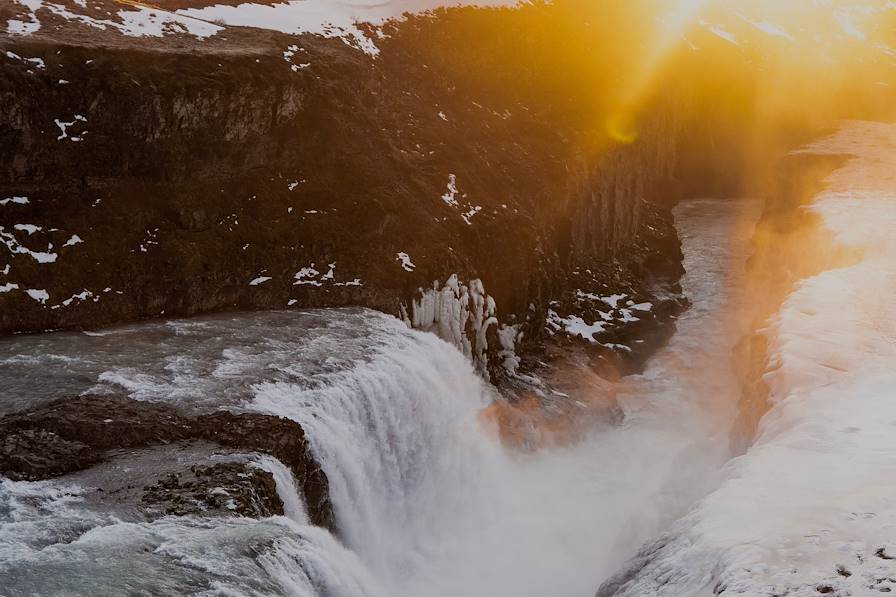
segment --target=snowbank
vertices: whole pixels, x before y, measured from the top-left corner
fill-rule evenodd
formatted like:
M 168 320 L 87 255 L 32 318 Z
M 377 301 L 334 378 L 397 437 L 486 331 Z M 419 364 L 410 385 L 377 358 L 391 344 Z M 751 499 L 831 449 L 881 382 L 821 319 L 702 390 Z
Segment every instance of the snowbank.
M 773 407 L 761 423 L 759 435 L 750 452 L 729 464 L 726 482 L 691 512 L 664 538 L 644 550 L 629 569 L 603 587 L 600 595 L 698 595 L 725 594 L 806 596 L 822 594 L 863 595 L 896 590 L 896 424 L 896 234 L 896 126 L 849 121 L 838 133 L 803 150 L 814 154 L 852 154 L 856 157 L 830 177 L 830 189 L 817 197 L 812 207 L 842 243 L 862 247 L 864 258 L 854 266 L 828 271 L 801 283 L 786 301 L 770 327 L 771 361 L 765 376 Z

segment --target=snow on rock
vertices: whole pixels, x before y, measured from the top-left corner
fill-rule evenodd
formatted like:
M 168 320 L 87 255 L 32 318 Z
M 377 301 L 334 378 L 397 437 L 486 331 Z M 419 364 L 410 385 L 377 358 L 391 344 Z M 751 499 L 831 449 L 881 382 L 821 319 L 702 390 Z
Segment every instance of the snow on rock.
M 471 221 L 473 217 L 482 210 L 482 206 L 471 206 L 467 212 L 461 214 L 461 216 L 464 220 L 466 224 L 471 225 L 472 223 Z
M 28 289 L 24 291 L 29 297 L 38 302 L 45 304 L 49 298 L 49 295 L 47 291 L 43 289 Z
M 628 294 L 619 294 L 603 295 L 576 290 L 577 306 L 582 310 L 579 314 L 574 312 L 562 317 L 554 308 L 548 310 L 545 318 L 547 330 L 552 335 L 561 332 L 610 349 L 632 352 L 631 348 L 625 345 L 601 342 L 596 336 L 625 325 L 641 321 L 641 317 L 637 316 L 635 312 L 643 313 L 650 312 L 653 308 L 653 304 L 649 302 L 636 303 L 632 300 L 627 300 L 624 307 L 619 304 L 628 298 Z M 595 320 L 590 324 L 586 318 Z M 553 306 L 559 308 L 559 303 Z
M 310 266 L 301 268 L 294 276 L 295 281 L 293 285 L 305 285 L 322 286 L 321 282 L 315 279 L 320 275 L 320 272 L 314 268 L 314 262 Z
M 292 60 L 296 53 L 304 50 L 296 45 L 291 45 L 283 53 L 284 60 L 290 64 L 290 69 L 294 72 L 310 67 L 311 63 L 294 63 Z M 298 183 L 291 183 L 289 190 L 293 190 Z
M 863 249 L 859 262 L 803 280 L 788 297 L 767 330 L 770 357 L 764 377 L 772 407 L 761 422 L 756 441 L 749 451 L 729 464 L 723 483 L 657 542 L 645 548 L 623 573 L 605 584 L 598 595 L 675 597 L 697 595 L 787 595 L 791 597 L 866 595 L 896 592 L 896 399 L 896 235 L 896 125 L 849 122 L 836 135 L 810 146 L 804 153 L 856 155 L 828 179 L 829 188 L 811 206 L 841 243 Z
M 291 0 L 271 5 L 246 3 L 235 6 L 219 5 L 196 9 L 177 10 L 178 15 L 191 16 L 206 21 L 221 22 L 229 26 L 248 26 L 294 34 L 309 33 L 335 38 L 340 38 L 346 43 L 372 56 L 377 56 L 379 50 L 373 40 L 366 35 L 357 24 L 364 23 L 379 25 L 390 19 L 399 18 L 406 13 L 424 12 L 442 6 L 473 4 L 482 6 L 515 5 L 511 0 L 480 0 L 475 3 L 439 0 L 353 0 L 347 1 L 319 0 Z
M 31 20 L 27 22 L 16 19 L 11 19 L 7 21 L 7 32 L 16 35 L 30 35 L 40 29 L 40 22 L 31 14 Z
M 11 19 L 7 21 L 7 32 L 16 35 L 29 35 L 34 33 L 40 29 L 41 24 L 34 13 L 42 4 L 42 0 L 15 0 L 20 5 L 26 7 L 31 11 L 28 15 L 28 21 L 16 19 Z
M 185 33 L 201 39 L 214 35 L 223 30 L 221 26 L 202 20 L 157 9 L 144 8 L 137 10 L 122 10 L 117 13 L 122 22 L 118 27 L 123 34 L 131 36 L 141 36 L 160 37 L 168 33 Z
M 337 286 L 362 286 L 363 284 L 360 278 L 355 278 L 348 281 L 336 282 L 332 285 Z
M 328 264 L 328 271 L 322 276 L 321 280 L 328 281 L 334 280 L 335 276 L 335 272 L 336 262 Z
M 257 286 L 266 282 L 272 279 L 272 277 L 268 276 L 259 276 L 250 281 L 249 284 L 251 286 Z
M 68 129 L 75 126 L 80 122 L 87 122 L 87 118 L 82 115 L 78 114 L 74 116 L 72 121 L 68 122 L 64 122 L 58 119 L 54 119 L 54 122 L 61 132 L 57 139 L 58 140 L 68 139 L 74 142 L 80 142 L 87 131 L 84 131 L 74 136 L 69 136 Z
M 83 240 L 76 234 L 70 237 L 62 246 L 65 247 L 69 246 L 73 246 L 77 244 L 83 243 Z
M 91 299 L 95 302 L 99 301 L 100 297 L 89 290 L 85 289 L 82 292 L 75 294 L 56 305 L 49 307 L 54 310 L 63 307 L 68 307 L 76 301 L 81 302 Z
M 433 332 L 462 351 L 472 361 L 479 372 L 487 378 L 487 354 L 488 344 L 486 336 L 489 327 L 497 324 L 495 301 L 487 294 L 480 279 L 473 279 L 468 285 L 460 282 L 456 274 L 452 274 L 440 290 L 438 282 L 434 282 L 432 289 L 420 289 L 420 298 L 413 301 L 410 321 L 413 328 Z
M 638 304 L 634 304 L 634 302 L 630 300 L 629 305 L 629 309 L 645 312 L 650 312 L 653 308 L 653 304 L 649 302 L 643 302 Z
M 628 297 L 624 294 L 615 294 L 609 296 L 601 297 L 597 297 L 602 301 L 606 303 L 613 308 L 618 308 L 618 302 Z
M 0 206 L 5 206 L 11 203 L 14 204 L 18 204 L 25 205 L 30 203 L 28 197 L 20 196 L 12 196 L 14 197 L 7 198 L 0 200 Z
M 498 337 L 501 348 L 498 355 L 502 360 L 502 365 L 506 373 L 511 377 L 515 377 L 521 362 L 520 358 L 516 353 L 516 343 L 522 336 L 519 325 L 502 325 L 498 330 Z
M 446 192 L 442 196 L 442 200 L 451 207 L 456 208 L 460 207 L 456 197 L 458 193 L 456 174 L 449 174 L 449 178 Z
M 457 184 L 457 178 L 455 174 L 449 174 L 449 177 L 445 193 L 441 197 L 442 201 L 447 205 L 457 210 L 464 209 L 457 196 L 464 197 L 467 195 L 460 193 Z M 472 218 L 482 210 L 482 206 L 474 206 L 467 203 L 465 211 L 460 212 L 461 217 L 467 225 L 472 225 Z
M 27 64 L 30 64 L 39 69 L 45 69 L 45 63 L 43 59 L 35 57 L 33 58 L 26 58 L 19 55 L 10 51 L 6 51 L 6 56 L 9 58 L 21 61 Z
M 73 12 L 71 7 L 42 0 L 16 0 L 30 10 L 29 21 L 11 20 L 7 21 L 7 32 L 20 35 L 28 35 L 40 29 L 40 23 L 35 14 L 40 9 L 48 10 L 56 16 L 102 30 L 113 29 L 124 35 L 135 37 L 160 37 L 167 34 L 189 34 L 201 39 L 214 35 L 224 29 L 219 25 L 184 14 L 180 14 L 153 7 L 135 6 L 120 10 L 116 14 L 117 20 L 97 18 L 77 12 Z M 81 8 L 86 8 L 86 1 L 74 3 Z
M 320 287 L 327 285 L 338 287 L 362 286 L 363 284 L 360 278 L 356 278 L 346 281 L 336 281 L 335 273 L 336 267 L 336 262 L 328 263 L 328 271 L 322 275 L 320 271 L 316 269 L 314 262 L 309 266 L 301 268 L 294 276 L 293 285 L 306 285 Z
M 600 334 L 606 331 L 607 325 L 607 321 L 596 321 L 591 324 L 589 324 L 579 316 L 573 315 L 564 318 L 559 316 L 554 310 L 548 310 L 546 321 L 548 329 L 554 332 L 563 330 L 568 334 L 572 336 L 578 336 L 592 343 L 599 343 L 594 334 Z
M 19 288 L 18 284 L 10 283 L 6 283 L 2 285 L 0 285 L 0 294 L 10 292 L 11 290 L 15 290 Z
M 411 260 L 410 256 L 404 252 L 398 252 L 397 255 L 397 259 L 400 263 L 401 266 L 405 271 L 412 272 L 416 267 Z
M 34 251 L 21 244 L 13 233 L 8 231 L 2 226 L 0 226 L 0 240 L 12 254 L 26 254 L 30 256 L 39 263 L 52 263 L 56 261 L 58 257 L 56 253 L 51 252 L 52 245 L 48 246 L 47 251 Z M 22 230 L 19 226 L 24 226 L 26 231 L 31 234 L 31 228 L 27 225 L 15 225 L 14 228 Z M 34 229 L 40 229 L 35 226 Z
M 42 231 L 42 227 L 36 225 L 30 224 L 16 224 L 12 227 L 16 230 L 26 232 L 29 236 L 35 233 L 35 232 Z

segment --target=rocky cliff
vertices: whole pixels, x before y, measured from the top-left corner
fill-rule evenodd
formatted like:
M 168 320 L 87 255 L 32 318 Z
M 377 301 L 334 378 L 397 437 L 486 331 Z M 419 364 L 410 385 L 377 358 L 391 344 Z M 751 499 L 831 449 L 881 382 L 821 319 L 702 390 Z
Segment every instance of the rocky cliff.
M 366 305 L 415 321 L 414 304 L 431 288 L 442 294 L 450 275 L 459 277 L 454 296 L 468 310 L 472 294 L 463 284 L 481 279 L 483 301 L 478 317 L 460 322 L 461 334 L 485 356 L 509 353 L 543 355 L 545 344 L 579 343 L 625 372 L 638 365 L 670 333 L 670 318 L 682 305 L 676 284 L 681 271 L 679 246 L 669 208 L 683 191 L 731 189 L 737 172 L 699 177 L 696 163 L 733 161 L 694 150 L 725 125 L 703 114 L 697 128 L 689 117 L 699 110 L 686 85 L 665 87 L 642 111 L 636 138 L 609 140 L 602 124 L 624 57 L 612 54 L 600 37 L 612 30 L 610 22 L 572 20 L 563 3 L 507 9 L 454 9 L 390 22 L 348 37 L 282 33 L 260 28 L 227 26 L 141 5 L 136 12 L 100 0 L 89 3 L 8 4 L 0 10 L 9 32 L 0 34 L 0 236 L 6 248 L 0 260 L 0 333 L 101 326 L 134 319 L 227 310 Z M 439 310 L 415 320 L 434 328 Z M 178 9 L 202 3 L 169 1 L 163 8 Z M 492 359 L 491 370 L 503 376 L 502 359 Z M 678 151 L 682 137 L 690 136 L 689 153 Z

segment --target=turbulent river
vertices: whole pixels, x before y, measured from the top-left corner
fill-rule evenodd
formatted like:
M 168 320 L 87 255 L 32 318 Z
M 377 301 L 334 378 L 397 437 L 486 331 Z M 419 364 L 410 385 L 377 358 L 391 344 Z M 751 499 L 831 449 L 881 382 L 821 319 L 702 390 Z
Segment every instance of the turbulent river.
M 433 335 L 412 331 L 395 318 L 364 310 L 328 310 L 231 315 L 134 325 L 96 333 L 59 333 L 7 339 L 0 346 L 0 412 L 13 412 L 50 399 L 82 393 L 126 393 L 137 400 L 172 401 L 200 411 L 224 408 L 272 413 L 301 422 L 328 477 L 341 538 L 308 524 L 288 472 L 271 464 L 289 516 L 262 519 L 166 517 L 152 522 L 133 521 L 84 497 L 85 486 L 70 479 L 30 483 L 0 479 L 0 594 L 311 595 L 342 597 L 589 596 L 646 541 L 654 538 L 721 482 L 721 467 L 730 458 L 728 437 L 740 389 L 731 367 L 731 349 L 741 332 L 737 318 L 738 285 L 757 205 L 750 201 L 704 201 L 685 202 L 675 210 L 688 270 L 682 284 L 693 306 L 678 319 L 678 332 L 641 375 L 625 379 L 617 389 L 624 417 L 620 424 L 599 426 L 571 445 L 526 454 L 507 451 L 483 428 L 478 414 L 496 397 L 459 352 Z

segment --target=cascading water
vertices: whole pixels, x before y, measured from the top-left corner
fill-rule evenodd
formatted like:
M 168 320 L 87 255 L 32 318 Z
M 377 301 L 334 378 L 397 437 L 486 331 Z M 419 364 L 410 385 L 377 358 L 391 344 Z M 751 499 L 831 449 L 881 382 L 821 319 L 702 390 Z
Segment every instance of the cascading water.
M 738 389 L 727 362 L 735 334 L 728 316 L 735 294 L 732 276 L 743 259 L 749 231 L 738 226 L 754 212 L 752 203 L 707 201 L 684 204 L 678 211 L 688 273 L 683 283 L 695 306 L 681 318 L 677 335 L 645 372 L 620 386 L 620 402 L 627 416 L 621 426 L 595 429 L 571 445 L 525 454 L 503 449 L 479 414 L 495 397 L 462 354 L 433 335 L 411 330 L 394 318 L 362 310 L 256 314 L 132 326 L 91 336 L 71 334 L 16 339 L 0 346 L 0 388 L 19 397 L 19 407 L 68 393 L 122 391 L 142 400 L 175 400 L 193 409 L 238 408 L 277 414 L 300 421 L 327 476 L 341 537 L 306 524 L 289 475 L 268 460 L 259 464 L 276 475 L 288 516 L 260 520 L 165 518 L 152 522 L 125 522 L 82 497 L 81 488 L 48 481 L 36 484 L 5 482 L 0 494 L 0 584 L 13 594 L 42 593 L 98 594 L 120 585 L 121 570 L 138 570 L 129 589 L 156 594 L 269 594 L 392 597 L 592 595 L 596 587 L 646 540 L 662 530 L 716 483 L 716 471 L 728 456 L 726 435 Z M 61 373 L 40 387 L 45 364 L 62 362 Z

